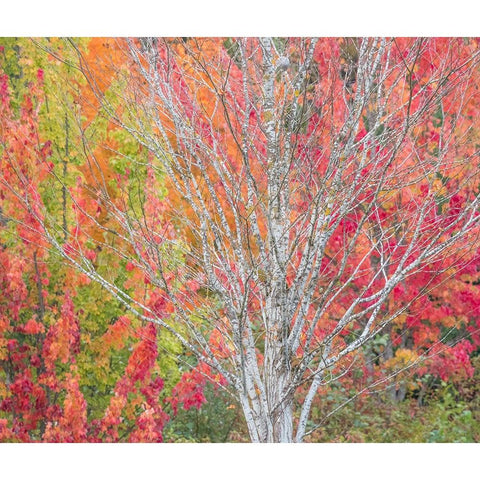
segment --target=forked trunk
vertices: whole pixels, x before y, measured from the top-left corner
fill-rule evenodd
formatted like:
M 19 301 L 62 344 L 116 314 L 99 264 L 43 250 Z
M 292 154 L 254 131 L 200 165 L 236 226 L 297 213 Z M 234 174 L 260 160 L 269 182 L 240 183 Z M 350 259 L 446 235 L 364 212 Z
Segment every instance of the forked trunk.
M 275 344 L 269 343 L 265 353 L 264 363 L 266 383 L 262 386 L 263 392 L 256 386 L 250 390 L 250 395 L 243 395 L 241 402 L 252 442 L 269 443 L 289 443 L 294 442 L 293 423 L 293 395 L 286 394 L 291 386 L 291 370 L 287 360 L 284 355 L 280 343 L 276 342 Z
M 259 443 L 290 443 L 294 442 L 293 427 L 293 401 L 289 401 L 282 404 L 282 408 L 275 412 L 271 412 L 264 415 L 254 416 L 249 406 L 243 409 L 252 442 Z

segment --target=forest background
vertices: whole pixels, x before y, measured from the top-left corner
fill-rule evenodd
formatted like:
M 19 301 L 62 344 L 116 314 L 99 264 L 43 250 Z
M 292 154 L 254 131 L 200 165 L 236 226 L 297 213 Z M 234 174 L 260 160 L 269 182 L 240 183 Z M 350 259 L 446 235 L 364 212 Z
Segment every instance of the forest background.
M 15 193 L 2 193 L 2 249 L 1 253 L 2 315 L 1 437 L 3 441 L 129 441 L 206 442 L 249 441 L 239 404 L 225 390 L 221 380 L 201 362 L 192 370 L 187 352 L 175 337 L 130 315 L 123 304 L 54 255 L 36 236 L 35 218 L 27 213 L 18 215 Z M 379 333 L 363 351 L 360 366 L 330 385 L 312 409 L 311 425 L 321 425 L 308 441 L 393 442 L 475 442 L 479 439 L 477 266 L 474 254 L 467 269 L 445 279 L 443 298 L 431 294 L 429 305 L 422 304 L 422 318 L 401 316 L 394 326 L 403 334 L 406 325 L 413 333 L 396 339 L 393 331 Z M 30 188 L 65 231 L 83 235 L 75 209 L 96 208 L 97 225 L 108 225 L 107 212 L 103 212 L 90 188 L 101 175 L 111 198 L 118 197 L 127 183 L 129 189 L 141 188 L 142 183 L 160 192 L 164 187 L 149 169 L 130 177 L 129 156 L 144 155 L 129 134 L 106 119 L 97 97 L 68 56 L 75 52 L 66 39 L 4 38 L 0 47 L 2 58 L 2 139 L 4 159 L 14 156 L 19 166 L 31 174 Z M 113 281 L 134 289 L 140 284 L 147 295 L 149 281 L 139 277 L 133 265 L 96 246 L 101 232 L 85 224 L 84 256 L 96 264 L 99 270 L 119 272 Z M 101 91 L 107 96 L 111 82 L 99 59 L 106 65 L 117 47 L 114 39 L 82 39 L 74 41 L 90 65 L 97 65 Z M 158 199 L 143 199 L 151 210 L 166 208 Z M 3 182 L 8 187 L 14 184 L 7 168 L 3 168 Z M 440 128 L 443 118 L 436 110 L 433 128 Z M 341 54 L 348 60 L 349 48 L 346 40 Z

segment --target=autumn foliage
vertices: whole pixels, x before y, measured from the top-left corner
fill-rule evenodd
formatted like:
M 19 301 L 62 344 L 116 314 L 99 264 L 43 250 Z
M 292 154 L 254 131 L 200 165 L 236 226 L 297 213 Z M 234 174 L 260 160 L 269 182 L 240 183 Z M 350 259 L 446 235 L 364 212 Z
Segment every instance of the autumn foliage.
M 111 302 L 104 303 L 104 294 L 92 290 L 89 279 L 64 268 L 49 252 L 38 233 L 42 230 L 36 218 L 44 206 L 45 193 L 51 186 L 47 180 L 48 174 L 61 170 L 65 151 L 59 158 L 47 134 L 41 119 L 49 93 L 43 83 L 44 70 L 38 69 L 35 76 L 25 86 L 17 106 L 8 75 L 2 71 L 0 121 L 2 153 L 1 223 L 0 272 L 1 295 L 0 300 L 0 361 L 2 373 L 0 379 L 0 441 L 92 442 L 107 441 L 162 441 L 164 425 L 177 412 L 168 401 L 167 414 L 161 396 L 164 384 L 158 363 L 157 328 L 152 324 L 141 325 Z M 101 226 L 109 224 L 105 213 L 95 200 L 90 163 L 75 165 L 71 157 L 66 160 L 68 167 L 76 172 L 76 179 L 67 187 L 75 196 L 76 203 L 67 205 L 68 228 L 75 232 L 76 242 L 64 246 L 65 250 L 82 248 L 93 262 L 100 253 L 87 245 L 87 238 L 98 238 L 100 229 L 87 222 L 85 213 L 94 204 L 96 223 Z M 94 153 L 96 170 L 121 182 L 121 175 L 115 176 L 107 161 L 111 158 L 108 126 L 105 139 L 109 145 L 97 148 Z M 203 396 L 190 403 L 189 385 L 184 389 L 182 380 L 175 387 L 174 397 L 181 395 L 186 408 L 199 408 L 205 400 Z M 18 195 L 25 195 L 37 202 L 33 211 L 17 209 Z M 88 98 L 82 97 L 87 122 L 93 121 L 96 113 Z M 89 303 L 91 294 L 110 309 L 106 316 Z M 152 309 L 168 309 L 159 297 L 152 296 Z M 58 205 L 51 205 L 51 213 L 62 215 Z M 72 134 L 70 153 L 78 155 Z M 116 361 L 116 370 L 113 375 L 107 368 Z M 136 278 L 133 271 L 130 281 L 136 289 Z M 29 58 L 21 57 L 17 61 L 21 64 Z M 111 185 L 113 196 L 118 190 Z M 141 278 L 140 289 L 146 286 Z M 29 44 L 26 40 L 24 47 L 28 51 Z M 181 379 L 177 372 L 173 378 Z
M 373 388 L 384 388 L 391 402 L 423 399 L 427 389 L 441 381 L 463 386 L 474 377 L 480 339 L 480 257 L 478 229 L 462 230 L 466 222 L 476 223 L 478 207 L 465 220 L 465 214 L 480 194 L 478 151 L 480 130 L 476 122 L 480 106 L 477 39 L 394 39 L 383 61 L 395 66 L 381 71 L 382 98 L 361 97 L 360 44 L 356 39 L 321 39 L 311 52 L 312 67 L 299 89 L 287 86 L 286 75 L 300 75 L 309 52 L 293 40 L 277 39 L 277 48 L 283 52 L 273 76 L 275 107 L 263 102 L 264 52 L 253 39 L 241 45 L 230 39 L 162 39 L 154 41 L 97 38 L 76 43 L 60 39 L 45 41 L 42 48 L 24 41 L 19 51 L 11 39 L 2 49 L 0 66 L 0 441 L 91 442 L 163 442 L 166 429 L 187 412 L 199 412 L 207 401 L 206 391 L 213 385 L 213 398 L 234 385 L 232 365 L 254 362 L 268 373 L 268 343 L 284 333 L 268 331 L 263 311 L 270 298 L 266 279 L 280 274 L 267 266 L 263 239 L 273 237 L 272 214 L 291 226 L 281 239 L 291 246 L 278 289 L 294 304 L 289 331 L 299 333 L 288 359 L 299 384 L 292 397 L 300 405 L 308 396 L 308 382 L 315 369 L 308 366 L 330 341 L 328 354 L 334 359 L 313 403 L 314 422 L 325 416 L 323 398 L 337 391 L 353 391 L 363 409 Z M 278 151 L 291 161 L 282 174 L 289 180 L 286 219 L 271 207 L 287 188 L 271 194 L 272 157 L 266 145 L 273 116 L 285 130 L 277 134 Z M 240 355 L 238 345 L 248 341 L 231 332 L 237 319 L 219 294 L 240 295 L 255 350 L 254 359 Z M 307 236 L 314 214 L 325 223 L 316 238 L 329 234 L 321 255 L 308 256 L 313 240 Z M 378 297 L 396 271 L 409 264 L 416 266 L 391 288 L 376 309 Z M 441 255 L 422 257 L 436 245 L 446 245 Z M 370 342 L 348 350 L 368 330 Z M 351 125 L 344 121 L 357 106 L 360 114 Z M 367 329 L 370 311 L 377 311 L 372 330 Z M 157 90 L 150 91 L 145 70 L 151 74 Z M 248 395 L 260 395 L 259 385 L 251 386 Z M 240 409 L 235 399 L 223 408 Z M 353 321 L 343 324 L 352 305 Z M 297 298 L 292 292 L 300 284 L 303 289 Z M 304 276 L 308 265 L 319 266 Z

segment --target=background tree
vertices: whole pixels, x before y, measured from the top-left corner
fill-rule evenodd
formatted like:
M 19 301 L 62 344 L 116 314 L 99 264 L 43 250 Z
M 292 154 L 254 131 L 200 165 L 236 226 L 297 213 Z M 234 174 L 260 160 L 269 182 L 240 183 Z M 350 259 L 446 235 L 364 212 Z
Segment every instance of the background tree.
M 223 440 L 230 431 L 205 422 L 199 410 L 206 401 L 201 381 L 193 390 L 190 383 L 192 379 L 176 359 L 181 348 L 171 337 L 149 327 L 127 313 L 124 306 L 83 275 L 71 270 L 38 235 L 39 225 L 28 211 L 19 209 L 18 196 L 34 195 L 40 211 L 61 227 L 60 238 L 66 238 L 69 232 L 83 242 L 84 252 L 103 274 L 109 274 L 119 260 L 98 245 L 99 231 L 92 224 L 84 227 L 97 244 L 81 237 L 82 227 L 75 205 L 92 205 L 93 180 L 101 175 L 109 179 L 109 191 L 112 198 L 118 194 L 114 180 L 122 180 L 125 167 L 120 158 L 112 154 L 112 149 L 120 144 L 124 151 L 135 148 L 102 119 L 79 72 L 66 61 L 64 40 L 58 39 L 42 40 L 51 52 L 48 56 L 35 40 L 10 38 L 0 40 L 2 54 L 1 67 L 0 149 L 2 157 L 0 216 L 0 436 L 1 441 L 89 441 L 160 441 L 175 438 L 177 430 L 194 441 L 200 439 Z M 92 55 L 108 49 L 108 42 L 102 39 L 83 40 L 79 43 L 89 47 Z M 218 401 L 219 389 L 210 389 L 206 394 L 219 415 L 232 416 Z M 85 162 L 82 145 L 95 145 L 95 174 L 91 173 L 92 163 Z M 113 275 L 116 281 L 127 282 L 130 273 L 123 263 Z M 108 217 L 95 209 L 96 218 L 104 225 L 108 225 Z M 189 416 L 196 416 L 195 428 L 189 428 Z M 78 187 L 82 180 L 91 188 L 85 189 Z M 165 438 L 164 428 L 168 420 L 170 429 Z

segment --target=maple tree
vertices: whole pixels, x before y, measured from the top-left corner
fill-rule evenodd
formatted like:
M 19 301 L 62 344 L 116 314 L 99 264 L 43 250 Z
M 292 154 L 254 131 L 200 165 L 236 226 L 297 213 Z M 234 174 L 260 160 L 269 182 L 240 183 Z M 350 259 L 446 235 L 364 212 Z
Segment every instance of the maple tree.
M 0 301 L 0 440 L 5 441 L 89 442 L 108 441 L 162 441 L 165 424 L 175 418 L 178 402 L 185 409 L 200 408 L 205 397 L 191 403 L 188 386 L 172 353 L 179 349 L 171 339 L 127 315 L 124 308 L 104 293 L 96 284 L 68 269 L 38 236 L 39 226 L 34 214 L 18 209 L 18 195 L 33 195 L 45 216 L 59 222 L 62 238 L 70 228 L 81 238 L 81 230 L 76 223 L 76 207 L 71 205 L 70 191 L 77 193 L 76 200 L 80 206 L 91 201 L 91 192 L 78 188 L 79 174 L 91 179 L 78 151 L 81 144 L 74 127 L 77 119 L 68 102 L 78 98 L 77 108 L 88 113 L 84 122 L 94 128 L 98 139 L 100 126 L 95 111 L 89 109 L 88 98 L 78 97 L 82 90 L 81 79 L 55 57 L 65 44 L 59 39 L 48 41 L 49 47 L 57 52 L 46 59 L 43 51 L 29 40 L 6 39 L 2 42 L 5 55 L 2 63 L 0 129 L 2 160 L 0 207 L 0 282 L 2 290 Z M 86 242 L 86 255 L 102 264 L 112 265 L 115 261 Z M 110 165 L 105 160 L 97 172 L 109 172 Z M 170 355 L 160 355 L 158 349 L 168 347 Z M 95 238 L 98 232 L 92 227 L 86 231 Z M 105 149 L 100 149 L 96 156 L 101 156 Z
M 76 121 L 86 162 L 79 168 L 83 177 L 65 193 L 75 209 L 68 228 L 45 209 L 36 190 L 17 182 L 25 155 L 13 151 L 2 160 L 16 175 L 2 177 L 27 218 L 8 212 L 30 230 L 17 232 L 22 239 L 51 248 L 85 277 L 101 285 L 128 314 L 146 325 L 135 327 L 140 337 L 155 338 L 159 330 L 183 347 L 188 370 L 168 401 L 171 406 L 198 407 L 205 401 L 203 390 L 206 380 L 228 390 L 240 403 L 252 441 L 302 441 L 318 427 L 310 420 L 312 407 L 332 382 L 347 382 L 357 388 L 393 377 L 423 359 L 418 375 L 430 372 L 445 378 L 473 374 L 469 356 L 478 344 L 476 285 L 478 281 L 478 131 L 474 121 L 478 107 L 479 53 L 476 39 L 184 39 L 93 39 L 87 48 L 72 41 L 64 42 L 69 61 L 85 75 L 77 100 L 81 105 Z M 146 404 L 130 440 L 146 440 L 159 435 L 166 421 L 155 400 L 162 383 L 149 378 L 158 351 L 140 339 L 107 407 L 110 426 L 99 427 L 112 441 L 129 391 L 142 391 Z M 48 145 L 30 154 L 40 182 L 59 180 L 49 165 Z M 81 401 L 73 402 L 77 386 L 74 372 L 70 374 L 64 413 L 84 408 Z M 405 383 L 391 391 L 396 400 L 405 395 Z M 69 434 L 62 422 L 50 435 Z M 82 415 L 77 418 L 77 435 L 83 432 Z M 349 374 L 359 367 L 361 380 Z M 69 325 L 58 326 L 68 337 Z M 96 135 L 99 124 L 107 135 Z M 66 63 L 65 52 L 57 55 Z

